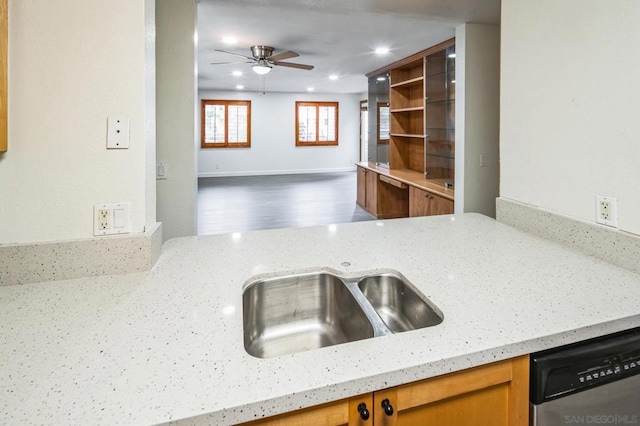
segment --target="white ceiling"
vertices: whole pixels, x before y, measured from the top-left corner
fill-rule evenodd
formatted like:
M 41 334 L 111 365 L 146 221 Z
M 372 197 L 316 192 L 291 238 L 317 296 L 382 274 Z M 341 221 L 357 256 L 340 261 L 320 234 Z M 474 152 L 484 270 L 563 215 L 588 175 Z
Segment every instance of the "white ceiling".
M 212 62 L 243 61 L 242 58 L 215 51 L 221 49 L 251 56 L 249 47 L 253 45 L 267 45 L 275 48 L 275 54 L 289 50 L 296 52 L 301 56 L 286 61 L 312 65 L 316 68 L 310 71 L 275 66 L 264 78 L 264 87 L 267 92 L 305 92 L 309 86 L 319 93 L 360 93 L 368 90 L 365 74 L 455 36 L 455 26 L 466 22 L 498 24 L 500 20 L 500 0 L 213 0 L 199 0 L 198 7 L 198 78 L 199 89 L 234 90 L 239 83 L 248 91 L 259 91 L 259 79 L 248 64 L 211 65 Z M 229 35 L 237 37 L 237 45 L 223 44 L 222 38 Z M 391 48 L 387 55 L 375 55 L 374 49 L 380 46 Z M 244 73 L 240 78 L 231 75 L 235 69 Z M 338 80 L 330 81 L 329 74 L 338 74 Z

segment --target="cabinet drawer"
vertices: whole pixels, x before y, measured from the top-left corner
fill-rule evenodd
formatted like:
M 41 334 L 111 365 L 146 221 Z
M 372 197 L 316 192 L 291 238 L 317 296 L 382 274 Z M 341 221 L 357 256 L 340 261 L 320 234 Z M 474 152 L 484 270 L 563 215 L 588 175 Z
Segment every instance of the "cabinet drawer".
M 384 175 L 380 175 L 379 177 L 380 181 L 384 182 L 401 189 L 406 189 L 407 187 L 408 186 L 404 183 L 396 180 Z

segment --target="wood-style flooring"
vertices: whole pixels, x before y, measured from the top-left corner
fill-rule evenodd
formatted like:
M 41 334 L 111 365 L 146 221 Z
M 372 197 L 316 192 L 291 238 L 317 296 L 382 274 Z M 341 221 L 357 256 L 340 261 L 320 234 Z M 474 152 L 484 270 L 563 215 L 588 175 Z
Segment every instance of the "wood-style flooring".
M 201 178 L 198 184 L 198 235 L 205 235 L 279 228 L 312 226 L 371 220 L 376 218 L 356 205 L 356 172 L 346 172 L 286 175 Z

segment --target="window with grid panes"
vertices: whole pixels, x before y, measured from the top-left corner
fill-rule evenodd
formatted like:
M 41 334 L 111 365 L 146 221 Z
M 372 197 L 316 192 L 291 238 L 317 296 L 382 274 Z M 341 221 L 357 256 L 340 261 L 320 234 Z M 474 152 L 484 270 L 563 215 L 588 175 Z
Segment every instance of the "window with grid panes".
M 251 146 L 251 101 L 213 100 L 202 100 L 201 110 L 201 148 L 246 148 Z
M 296 101 L 296 146 L 338 145 L 338 102 L 306 102 Z

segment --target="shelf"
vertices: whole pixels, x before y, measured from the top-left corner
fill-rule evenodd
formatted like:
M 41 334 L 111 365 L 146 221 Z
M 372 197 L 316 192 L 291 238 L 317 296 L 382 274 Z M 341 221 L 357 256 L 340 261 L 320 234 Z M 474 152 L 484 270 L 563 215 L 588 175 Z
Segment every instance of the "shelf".
M 447 159 L 451 159 L 451 160 L 455 159 L 455 156 L 451 156 L 436 154 L 430 153 L 428 151 L 426 155 L 431 157 L 435 157 Z
M 416 111 L 423 111 L 425 107 L 421 106 L 416 106 L 418 107 L 397 108 L 393 109 L 390 110 L 391 113 L 398 113 Z
M 425 101 L 426 104 L 430 104 L 447 103 L 454 102 L 455 100 L 455 98 L 446 99 L 442 100 L 433 100 L 431 101 L 427 98 Z
M 401 81 L 390 85 L 390 88 L 396 88 L 409 87 L 419 85 L 423 82 L 424 78 L 424 77 L 420 76 L 420 77 L 413 78 L 408 80 Z
M 449 69 L 448 71 L 431 74 L 427 75 L 426 79 L 439 78 L 440 78 L 444 76 L 448 76 L 450 74 L 454 74 L 455 77 L 455 69 Z
M 394 133 L 390 133 L 390 135 L 395 137 L 414 138 L 425 138 L 426 136 L 427 135 L 421 134 L 408 134 Z

